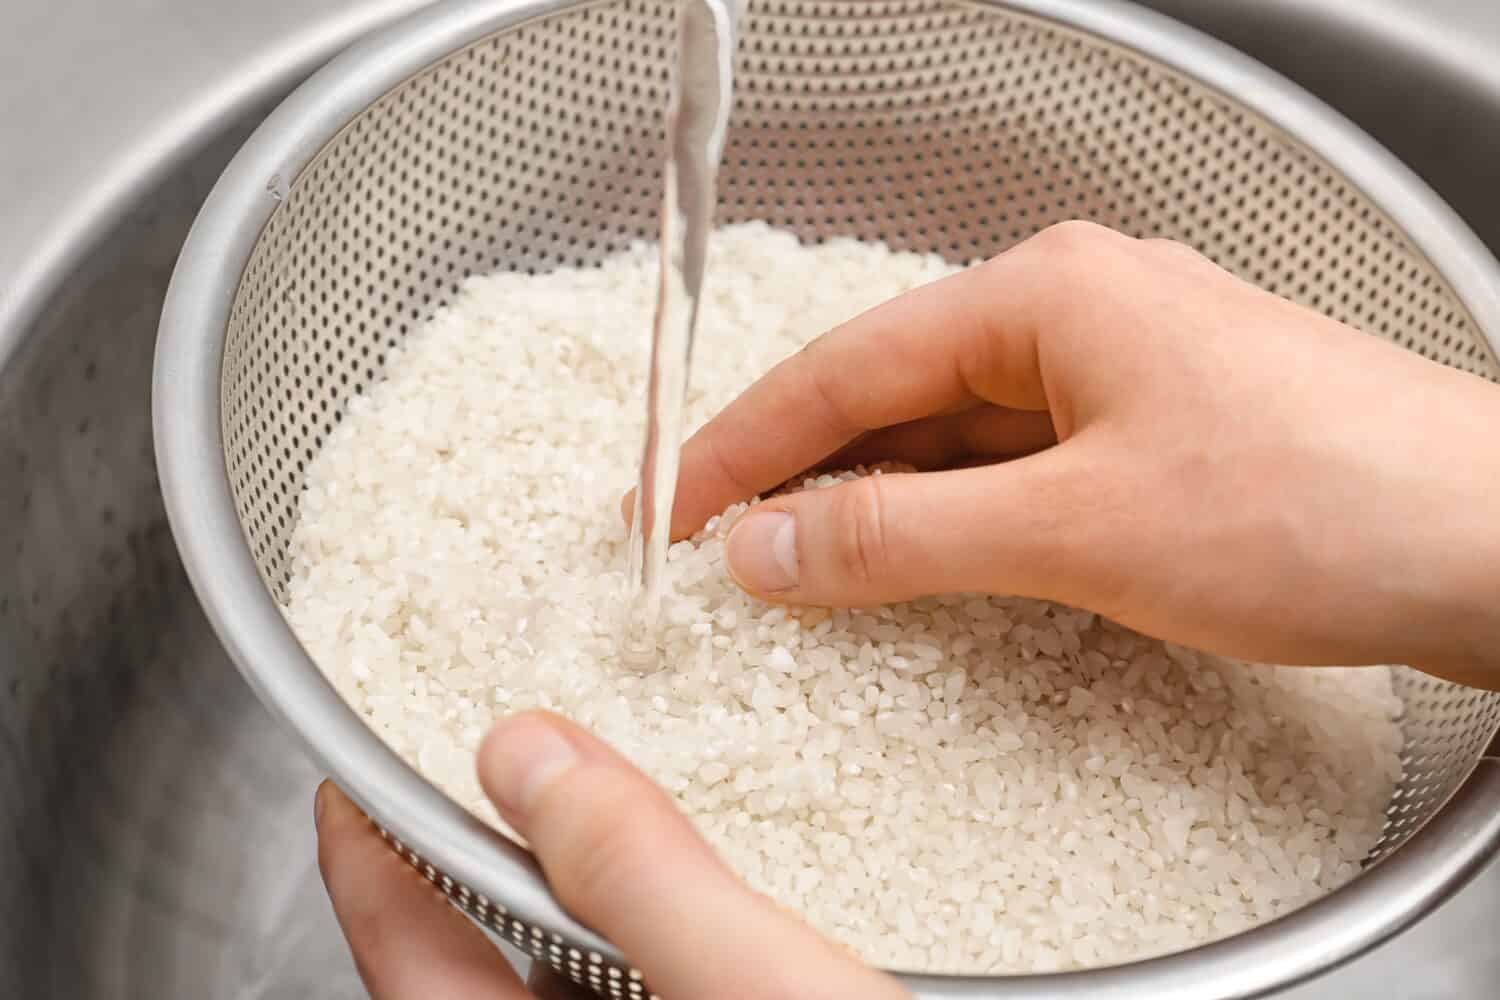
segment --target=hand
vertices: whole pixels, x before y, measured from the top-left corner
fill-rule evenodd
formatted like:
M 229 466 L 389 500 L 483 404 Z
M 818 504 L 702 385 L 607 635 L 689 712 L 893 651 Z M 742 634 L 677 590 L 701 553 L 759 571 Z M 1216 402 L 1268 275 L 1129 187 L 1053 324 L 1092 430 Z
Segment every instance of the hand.
M 733 877 L 664 794 L 616 753 L 575 726 L 545 713 L 528 713 L 501 722 L 477 755 L 481 784 L 508 823 L 529 842 L 561 903 L 621 949 L 657 993 L 678 1000 L 730 997 L 746 1000 L 800 1000 L 804 998 L 894 1000 L 908 996 L 894 980 L 861 964 Z M 390 850 L 356 806 L 331 783 L 323 783 L 316 801 L 320 869 L 360 974 L 374 1000 L 542 1000 L 562 995 L 545 974 L 527 990 L 500 952 L 424 878 Z
M 1500 390 L 1481 379 L 1431 362 L 1243 283 L 1185 247 L 1164 241 L 1137 241 L 1091 224 L 1059 225 L 987 263 L 898 298 L 851 321 L 780 364 L 685 445 L 673 531 L 682 538 L 729 505 L 769 490 L 806 469 L 891 459 L 928 471 L 882 477 L 763 502 L 736 525 L 727 543 L 731 571 L 745 589 L 774 602 L 860 606 L 942 592 L 993 592 L 1047 599 L 1087 608 L 1152 635 L 1246 659 L 1309 664 L 1407 663 L 1473 684 L 1500 685 L 1500 445 Z

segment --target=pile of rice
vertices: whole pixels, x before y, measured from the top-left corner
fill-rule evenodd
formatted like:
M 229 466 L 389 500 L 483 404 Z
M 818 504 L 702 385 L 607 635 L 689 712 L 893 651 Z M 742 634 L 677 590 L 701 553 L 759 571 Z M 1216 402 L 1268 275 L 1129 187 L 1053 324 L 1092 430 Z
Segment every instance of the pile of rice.
M 615 745 L 666 788 L 747 881 L 884 967 L 951 972 L 1038 971 L 1109 964 L 1193 946 L 1280 915 L 1348 881 L 1378 837 L 1399 770 L 1398 709 L 1387 672 L 1251 667 L 1148 639 L 1081 611 L 1027 600 L 957 594 L 864 611 L 790 611 L 749 600 L 726 576 L 723 539 L 740 506 L 672 550 L 663 669 L 646 675 L 621 664 L 617 619 L 626 549 L 618 497 L 634 481 L 656 260 L 642 245 L 594 269 L 476 278 L 389 362 L 389 377 L 356 402 L 307 474 L 288 614 L 298 634 L 341 692 L 393 748 L 474 812 L 497 823 L 474 778 L 474 750 L 497 716 L 538 706 L 568 715 Z M 940 260 L 844 240 L 813 247 L 758 224 L 717 233 L 690 400 L 690 423 L 701 423 L 773 364 L 837 322 L 952 270 Z

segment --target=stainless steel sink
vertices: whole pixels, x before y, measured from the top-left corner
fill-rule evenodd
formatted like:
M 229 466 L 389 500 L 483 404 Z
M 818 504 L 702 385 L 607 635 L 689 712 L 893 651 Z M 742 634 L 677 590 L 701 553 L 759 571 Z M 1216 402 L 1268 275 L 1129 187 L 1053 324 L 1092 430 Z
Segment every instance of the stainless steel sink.
M 14 0 L 12 29 L 0 39 L 0 303 L 0 998 L 361 997 L 314 871 L 309 810 L 315 772 L 274 728 L 220 652 L 185 584 L 165 526 L 152 463 L 147 393 L 157 314 L 178 246 L 219 169 L 269 106 L 313 65 L 363 30 L 420 4 L 420 0 L 263 0 L 255 5 L 161 0 Z M 1346 0 L 1154 0 L 1152 5 L 1209 28 L 1328 97 L 1422 171 L 1495 248 L 1500 238 L 1500 59 L 1500 10 L 1493 0 Z M 1494 870 L 1394 944 L 1287 997 L 1492 997 L 1500 962 L 1485 933 L 1500 917 L 1500 871 Z

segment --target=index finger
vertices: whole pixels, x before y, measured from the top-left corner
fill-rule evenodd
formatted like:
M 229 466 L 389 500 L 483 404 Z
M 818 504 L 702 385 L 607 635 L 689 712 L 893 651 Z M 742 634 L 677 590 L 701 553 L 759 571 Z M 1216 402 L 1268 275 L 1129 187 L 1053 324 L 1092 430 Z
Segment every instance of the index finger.
M 1033 282 L 1025 281 L 1026 243 L 990 261 L 911 291 L 865 313 L 826 334 L 775 367 L 684 444 L 671 535 L 684 538 L 731 504 L 759 495 L 814 466 L 867 432 L 926 417 L 980 400 L 1016 409 L 1043 410 L 1047 406 L 1038 364 Z
M 502 953 L 467 919 L 443 898 L 439 890 L 389 847 L 357 806 L 329 781 L 318 788 L 316 813 L 319 864 L 334 910 L 362 980 L 373 1000 L 425 1000 L 434 996 L 448 1000 L 530 1000 L 530 995 Z

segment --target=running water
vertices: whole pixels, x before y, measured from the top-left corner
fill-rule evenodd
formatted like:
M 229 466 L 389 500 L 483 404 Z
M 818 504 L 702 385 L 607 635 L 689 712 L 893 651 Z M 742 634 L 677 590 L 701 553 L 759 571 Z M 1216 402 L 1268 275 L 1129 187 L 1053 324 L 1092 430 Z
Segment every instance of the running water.
M 677 59 L 666 123 L 666 147 L 660 241 L 661 269 L 647 392 L 646 428 L 629 543 L 627 649 L 632 660 L 653 661 L 683 432 L 683 415 L 708 242 L 716 199 L 716 180 L 732 103 L 732 60 L 745 0 L 680 0 Z

